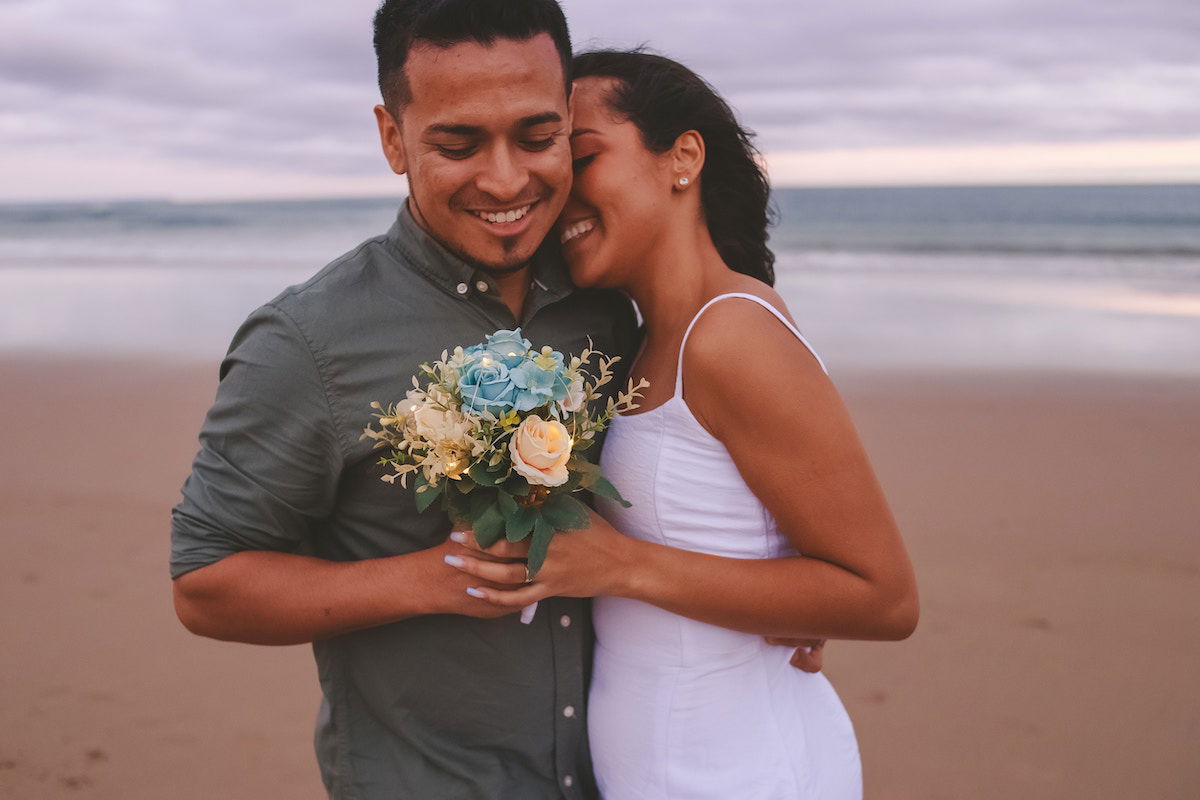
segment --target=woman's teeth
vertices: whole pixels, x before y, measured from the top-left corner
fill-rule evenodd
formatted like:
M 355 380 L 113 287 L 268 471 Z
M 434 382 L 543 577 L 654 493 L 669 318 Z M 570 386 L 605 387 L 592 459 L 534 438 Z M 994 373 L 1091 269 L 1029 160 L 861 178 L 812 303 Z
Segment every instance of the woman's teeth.
M 573 224 L 564 230 L 561 235 L 561 243 L 565 243 L 582 235 L 594 229 L 597 221 L 593 218 L 580 221 Z
M 474 212 L 478 217 L 492 224 L 509 223 L 522 219 L 532 207 L 532 203 L 518 209 L 495 213 L 478 211 Z

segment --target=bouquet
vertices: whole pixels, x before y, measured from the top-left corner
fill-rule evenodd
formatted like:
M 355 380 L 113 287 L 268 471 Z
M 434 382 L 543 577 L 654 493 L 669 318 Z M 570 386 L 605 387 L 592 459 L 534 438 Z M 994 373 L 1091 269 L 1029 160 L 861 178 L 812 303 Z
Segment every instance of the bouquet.
M 414 481 L 417 510 L 424 511 L 440 498 L 442 507 L 458 525 L 470 525 L 481 548 L 490 547 L 502 537 L 514 542 L 531 537 L 527 568 L 531 578 L 540 569 L 555 531 L 577 530 L 588 526 L 588 512 L 577 496 L 585 490 L 629 505 L 595 465 L 583 456 L 614 416 L 637 409 L 636 399 L 648 384 L 643 379 L 600 405 L 601 389 L 613 380 L 612 365 L 620 360 L 589 349 L 569 360 L 548 346 L 536 350 L 519 329 L 498 331 L 479 344 L 442 353 L 441 360 L 419 367 L 424 386 L 416 376 L 403 404 L 371 403 L 377 421 L 368 426 L 361 437 L 388 451 L 378 463 L 393 470 L 381 478 L 387 483 Z

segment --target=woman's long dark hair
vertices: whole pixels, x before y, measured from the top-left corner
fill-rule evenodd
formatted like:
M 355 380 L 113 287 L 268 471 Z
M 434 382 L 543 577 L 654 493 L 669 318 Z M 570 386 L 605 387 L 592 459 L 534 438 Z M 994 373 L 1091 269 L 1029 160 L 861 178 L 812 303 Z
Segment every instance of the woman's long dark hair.
M 598 77 L 615 79 L 616 87 L 607 100 L 613 110 L 636 125 L 647 148 L 656 154 L 669 151 L 682 133 L 695 129 L 704 140 L 706 155 L 700 178 L 701 203 L 708 230 L 721 257 L 731 269 L 774 285 L 774 255 L 767 245 L 767 227 L 774 222 L 768 179 L 757 161 L 758 153 L 752 142 L 753 133 L 740 126 L 731 108 L 708 83 L 686 67 L 670 59 L 639 50 L 631 51 L 602 50 L 578 54 L 573 61 L 572 78 Z

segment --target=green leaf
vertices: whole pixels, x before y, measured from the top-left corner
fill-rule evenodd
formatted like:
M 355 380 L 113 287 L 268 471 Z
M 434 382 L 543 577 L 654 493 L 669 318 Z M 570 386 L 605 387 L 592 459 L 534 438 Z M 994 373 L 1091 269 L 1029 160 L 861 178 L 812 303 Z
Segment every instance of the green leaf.
M 577 490 L 581 486 L 583 479 L 583 474 L 576 472 L 569 472 L 568 480 L 563 484 L 556 488 L 556 492 L 560 492 L 564 494 L 569 494 Z
M 486 466 L 481 462 L 477 462 L 468 469 L 468 475 L 480 486 L 492 487 L 497 485 L 497 476 L 493 473 L 489 472 Z
M 589 521 L 588 510 L 582 503 L 570 495 L 562 494 L 555 494 L 548 498 L 542 508 L 541 517 L 556 530 L 576 530 L 588 527 Z
M 416 488 L 415 497 L 415 504 L 419 513 L 424 513 L 442 493 L 445 486 L 445 482 L 440 483 L 436 487 L 429 484 L 421 478 Z
M 504 519 L 495 505 L 491 505 L 479 516 L 473 520 L 473 533 L 478 544 L 485 549 L 496 543 L 504 532 Z
M 510 520 L 521 508 L 512 496 L 503 491 L 497 492 L 497 499 L 499 510 L 506 521 Z
M 468 499 L 471 519 L 476 519 L 482 516 L 488 508 L 494 506 L 496 499 L 496 494 L 495 490 L 486 491 L 481 487 L 480 491 L 473 492 Z
M 628 509 L 632 504 L 625 500 L 613 484 L 605 478 L 601 476 L 589 487 L 592 493 L 615 501 Z
M 525 496 L 529 494 L 531 490 L 530 485 L 527 480 L 519 475 L 515 474 L 503 482 L 502 486 L 502 490 L 515 497 Z
M 514 542 L 524 539 L 530 532 L 539 516 L 537 510 L 531 507 L 519 506 L 517 513 L 506 519 L 506 536 L 509 541 Z
M 551 540 L 555 534 L 552 526 L 545 520 L 541 514 L 537 514 L 533 528 L 533 534 L 528 557 L 528 569 L 530 577 L 535 577 L 545 560 Z
M 601 475 L 600 466 L 581 458 L 571 460 L 573 461 L 567 465 L 569 469 L 579 475 L 579 482 L 575 485 L 589 488 Z
M 577 440 L 572 450 L 577 453 L 583 452 L 594 446 L 595 442 L 593 439 L 581 439 Z

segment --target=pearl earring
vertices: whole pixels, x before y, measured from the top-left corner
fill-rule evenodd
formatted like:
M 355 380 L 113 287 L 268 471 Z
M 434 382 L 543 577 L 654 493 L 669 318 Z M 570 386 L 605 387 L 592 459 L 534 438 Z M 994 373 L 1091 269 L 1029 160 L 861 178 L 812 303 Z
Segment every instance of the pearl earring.
M 690 182 L 689 178 L 685 177 L 681 177 L 677 180 L 680 186 L 688 186 Z

